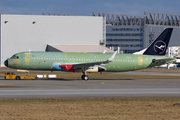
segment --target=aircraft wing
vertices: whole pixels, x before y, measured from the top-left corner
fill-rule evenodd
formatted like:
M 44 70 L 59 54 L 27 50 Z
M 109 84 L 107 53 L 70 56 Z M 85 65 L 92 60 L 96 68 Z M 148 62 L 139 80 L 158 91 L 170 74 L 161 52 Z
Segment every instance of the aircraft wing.
M 166 58 L 164 59 L 152 59 L 152 62 L 155 63 L 165 62 L 165 63 L 176 59 L 172 58 Z
M 86 63 L 77 64 L 73 64 L 74 69 L 84 69 L 85 70 L 90 68 L 91 67 L 97 66 L 101 65 L 106 64 L 113 61 L 114 58 L 117 53 L 117 51 L 115 52 L 114 53 L 110 58 L 105 61 L 98 62 Z

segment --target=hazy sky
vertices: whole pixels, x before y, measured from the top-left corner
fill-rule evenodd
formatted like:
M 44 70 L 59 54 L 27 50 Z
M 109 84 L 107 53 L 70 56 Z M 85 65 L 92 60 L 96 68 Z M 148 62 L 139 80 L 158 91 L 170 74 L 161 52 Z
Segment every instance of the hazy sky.
M 92 12 L 101 12 L 108 13 L 121 14 L 134 15 L 138 15 L 143 16 L 144 12 L 154 12 L 159 13 L 176 14 L 180 15 L 180 0 L 0 0 L 0 13 L 24 14 L 31 15 L 41 15 L 43 11 L 44 12 L 57 13 L 73 14 L 80 15 L 92 15 Z

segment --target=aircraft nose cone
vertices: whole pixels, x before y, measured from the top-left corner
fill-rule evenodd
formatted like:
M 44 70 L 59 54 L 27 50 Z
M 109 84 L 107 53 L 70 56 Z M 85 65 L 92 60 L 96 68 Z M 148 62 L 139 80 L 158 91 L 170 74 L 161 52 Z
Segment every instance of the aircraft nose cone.
M 5 66 L 8 67 L 8 60 L 5 60 L 4 63 Z

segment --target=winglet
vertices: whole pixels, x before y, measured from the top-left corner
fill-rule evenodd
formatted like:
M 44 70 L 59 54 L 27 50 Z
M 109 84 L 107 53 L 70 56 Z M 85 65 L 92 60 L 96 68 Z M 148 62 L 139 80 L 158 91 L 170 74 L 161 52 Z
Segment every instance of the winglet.
M 113 61 L 113 58 L 114 60 L 116 53 L 117 55 L 117 51 L 115 51 L 113 55 L 108 59 L 109 62 Z

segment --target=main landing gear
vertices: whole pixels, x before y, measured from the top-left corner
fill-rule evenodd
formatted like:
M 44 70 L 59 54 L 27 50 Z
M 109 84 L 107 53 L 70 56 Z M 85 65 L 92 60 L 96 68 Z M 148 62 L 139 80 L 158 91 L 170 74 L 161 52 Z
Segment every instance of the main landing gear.
M 86 70 L 83 70 L 83 75 L 81 76 L 82 80 L 86 80 L 86 82 L 89 78 L 86 74 Z

